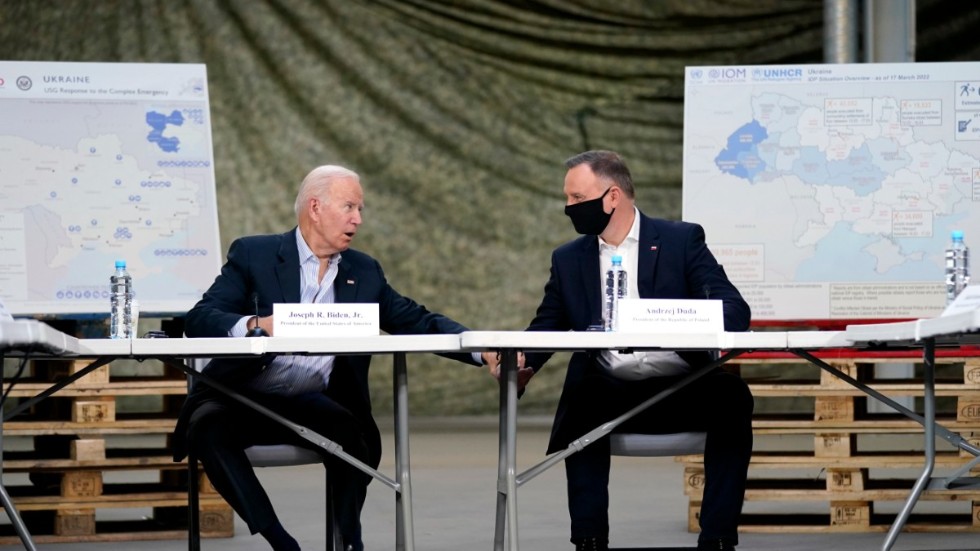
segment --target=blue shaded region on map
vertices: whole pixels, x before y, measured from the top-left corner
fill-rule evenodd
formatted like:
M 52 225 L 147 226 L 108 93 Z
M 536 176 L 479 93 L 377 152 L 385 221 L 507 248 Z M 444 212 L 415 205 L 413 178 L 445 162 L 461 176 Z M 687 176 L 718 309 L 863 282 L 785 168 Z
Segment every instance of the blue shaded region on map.
M 800 263 L 793 281 L 808 282 L 870 282 L 893 281 L 942 281 L 942 268 L 930 255 L 943 250 L 946 242 L 945 234 L 935 234 L 930 238 L 904 238 L 892 239 L 900 248 L 905 261 L 882 272 L 878 272 L 874 255 L 863 249 L 883 238 L 878 234 L 856 233 L 850 222 L 838 222 L 830 232 L 816 244 L 813 255 Z M 946 221 L 937 218 L 937 228 L 947 225 Z M 918 253 L 922 253 L 918 259 L 914 258 Z
M 758 144 L 768 138 L 768 132 L 758 121 L 754 120 L 739 128 L 728 137 L 726 148 L 719 153 L 715 160 L 716 166 L 723 172 L 752 181 L 756 175 L 764 170 L 766 165 L 758 155 Z
M 867 196 L 880 189 L 886 175 L 879 167 L 874 164 L 871 152 L 866 143 L 859 148 L 851 151 L 847 158 L 837 161 L 827 161 L 825 153 L 815 147 L 806 147 L 801 149 L 799 159 L 794 162 L 792 172 L 798 176 L 807 184 L 836 186 L 845 187 L 853 190 L 857 196 Z
M 163 152 L 174 153 L 179 150 L 180 143 L 178 139 L 174 137 L 164 137 L 163 133 L 168 125 L 172 125 L 179 126 L 183 125 L 184 119 L 180 111 L 174 109 L 169 116 L 158 112 L 151 111 L 146 114 L 146 122 L 153 129 L 147 136 L 148 141 L 157 145 Z

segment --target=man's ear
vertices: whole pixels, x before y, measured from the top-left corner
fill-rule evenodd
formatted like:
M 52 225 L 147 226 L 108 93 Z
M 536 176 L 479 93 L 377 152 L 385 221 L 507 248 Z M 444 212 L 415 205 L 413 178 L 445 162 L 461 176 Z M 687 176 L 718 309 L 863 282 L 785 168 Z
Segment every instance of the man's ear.
M 624 196 L 622 189 L 615 185 L 611 186 L 609 194 L 611 201 L 613 207 L 617 207 L 621 201 L 622 197 Z

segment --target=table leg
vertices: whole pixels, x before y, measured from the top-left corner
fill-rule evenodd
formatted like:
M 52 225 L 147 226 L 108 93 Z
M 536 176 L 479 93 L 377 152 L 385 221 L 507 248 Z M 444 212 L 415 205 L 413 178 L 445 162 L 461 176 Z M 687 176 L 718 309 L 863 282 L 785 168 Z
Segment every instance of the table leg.
M 405 353 L 395 353 L 394 358 L 394 383 L 393 393 L 395 405 L 395 436 L 396 480 L 399 489 L 395 492 L 396 500 L 396 550 L 401 551 L 414 551 L 414 533 L 409 451 L 408 407 L 407 372 Z
M 882 546 L 882 551 L 889 551 L 894 544 L 897 537 L 903 528 L 913 508 L 924 490 L 928 486 L 935 464 L 935 339 L 925 339 L 924 344 L 923 356 L 924 362 L 924 413 L 925 463 L 923 469 L 903 507 L 890 528 Z
M 495 551 L 503 551 L 505 532 L 507 536 L 507 550 L 518 551 L 517 503 L 516 498 L 516 428 L 518 388 L 517 375 L 517 350 L 501 350 L 500 406 L 499 445 L 496 513 L 494 547 Z
M 30 551 L 36 551 L 36 548 L 29 532 L 23 522 L 12 502 L 11 499 L 4 486 L 0 483 L 0 497 L 3 507 L 11 521 L 16 532 L 20 538 L 25 548 Z
M 0 421 L 0 501 L 17 534 L 20 538 L 26 550 L 31 551 L 36 551 L 36 547 L 28 530 L 23 522 L 10 497 L 2 481 L 3 447 L 3 432 L 2 421 Z M 2 391 L 3 385 L 3 372 L 2 368 L 4 355 L 0 353 L 0 391 Z M 24 357 L 21 361 L 28 362 L 28 357 Z

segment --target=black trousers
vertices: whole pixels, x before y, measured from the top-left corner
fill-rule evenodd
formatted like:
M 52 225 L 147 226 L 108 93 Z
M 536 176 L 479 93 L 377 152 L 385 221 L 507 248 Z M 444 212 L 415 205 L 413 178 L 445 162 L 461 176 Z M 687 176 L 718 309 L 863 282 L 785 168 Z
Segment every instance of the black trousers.
M 263 531 L 279 520 L 244 451 L 252 445 L 293 444 L 322 452 L 331 479 L 337 524 L 346 544 L 361 542 L 360 515 L 370 477 L 312 445 L 282 425 L 231 399 L 222 397 L 202 404 L 191 416 L 188 431 L 188 445 L 201 462 L 212 484 L 248 525 L 252 534 Z M 350 412 L 322 393 L 308 393 L 297 396 L 283 397 L 253 394 L 247 396 L 290 420 L 303 425 L 339 444 L 349 454 L 375 467 L 377 462 L 370 459 L 360 423 Z
M 753 399 L 746 383 L 736 375 L 719 371 L 704 376 L 620 426 L 615 432 L 654 434 L 691 431 L 706 432 L 705 467 L 705 486 L 700 517 L 701 540 L 725 539 L 737 545 L 737 526 L 744 498 L 747 471 L 752 449 L 752 423 Z M 572 539 L 595 537 L 608 539 L 609 527 L 608 513 L 609 499 L 608 489 L 610 464 L 609 437 L 599 440 L 565 459 L 568 497 Z M 654 378 L 641 381 L 618 381 L 605 376 L 595 376 L 587 379 L 569 406 L 572 426 L 583 427 L 582 434 L 620 415 L 675 382 L 677 378 Z

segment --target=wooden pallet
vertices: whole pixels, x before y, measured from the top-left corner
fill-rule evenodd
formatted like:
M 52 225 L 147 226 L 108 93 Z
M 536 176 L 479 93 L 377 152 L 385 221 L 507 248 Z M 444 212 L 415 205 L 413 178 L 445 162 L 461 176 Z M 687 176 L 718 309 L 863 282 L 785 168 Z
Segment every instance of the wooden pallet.
M 100 367 L 4 424 L 5 442 L 18 442 L 31 449 L 4 451 L 4 472 L 8 474 L 27 473 L 29 482 L 6 487 L 37 543 L 99 541 L 134 541 L 152 539 L 183 539 L 187 537 L 187 465 L 173 461 L 164 436 L 170 434 L 188 386 L 182 372 L 165 366 L 154 375 L 121 377 L 111 373 L 109 366 Z M 9 381 L 5 388 L 13 400 L 31 397 L 48 388 L 52 382 L 87 367 L 88 361 L 44 361 L 32 362 L 30 371 L 10 388 Z M 200 503 L 202 537 L 231 537 L 234 526 L 232 509 L 221 499 L 202 473 Z M 132 413 L 119 406 L 122 397 L 163 396 L 155 410 Z M 118 436 L 154 435 L 159 444 L 148 448 L 118 447 Z M 144 471 L 153 482 L 113 483 L 114 473 Z M 10 524 L 0 524 L 0 545 L 19 542 Z M 96 510 L 113 510 L 111 517 L 135 516 L 130 520 L 96 521 Z
M 72 458 L 51 460 L 12 460 L 9 473 L 24 472 L 31 474 L 30 483 L 6 486 L 12 499 L 28 524 L 32 534 L 49 536 L 36 541 L 119 541 L 121 528 L 118 522 L 102 525 L 95 520 L 96 509 L 153 509 L 152 522 L 147 523 L 143 513 L 123 532 L 132 536 L 136 524 L 144 528 L 152 525 L 154 534 L 145 538 L 186 537 L 187 477 L 186 464 L 173 462 L 169 456 L 149 454 L 131 457 L 117 457 L 100 466 L 96 461 Z M 231 509 L 215 491 L 202 473 L 200 498 L 201 532 L 204 537 L 229 537 L 233 535 L 233 518 Z M 106 474 L 121 471 L 149 471 L 157 475 L 158 482 L 105 483 Z
M 745 511 L 740 521 L 740 532 L 766 532 L 886 531 L 896 516 L 875 511 L 897 508 L 907 497 L 924 462 L 921 452 L 907 448 L 908 437 L 894 449 L 865 448 L 863 441 L 873 437 L 880 447 L 881 435 L 922 435 L 922 425 L 897 413 L 870 412 L 867 395 L 833 375 L 788 354 L 770 353 L 738 357 L 735 367 L 749 384 L 758 407 L 752 427 L 758 441 L 768 439 L 782 443 L 791 437 L 796 449 L 772 451 L 763 446 L 753 454 L 749 469 Z M 936 358 L 938 421 L 974 443 L 980 442 L 980 350 L 944 351 Z M 921 356 L 914 351 L 890 351 L 877 357 L 868 352 L 824 351 L 819 356 L 839 370 L 890 397 L 922 397 L 922 381 L 876 378 L 874 366 L 887 362 L 908 362 L 921 371 Z M 980 532 L 980 488 L 926 491 L 921 498 L 922 503 L 944 502 L 941 512 L 914 513 L 904 530 L 910 531 Z M 704 480 L 703 455 L 677 457 L 684 466 L 685 493 L 689 498 L 689 529 L 697 531 Z M 950 471 L 966 463 L 965 452 L 939 449 L 936 469 Z M 768 406 L 770 400 L 778 405 L 791 404 L 791 412 Z M 813 513 L 825 506 L 825 513 Z
M 771 475 L 774 468 L 787 468 L 787 463 L 771 464 L 753 460 L 745 496 L 746 508 L 740 520 L 739 531 L 747 532 L 885 531 L 894 519 L 894 515 L 875 514 L 876 503 L 881 508 L 889 501 L 894 508 L 906 500 L 914 483 L 914 478 L 890 478 L 872 477 L 867 462 L 826 469 L 816 478 L 761 478 L 751 472 L 761 467 Z M 960 511 L 957 515 L 948 512 L 922 513 L 923 506 L 916 507 L 916 514 L 905 529 L 909 531 L 943 531 L 980 532 L 980 488 L 948 490 L 928 490 L 921 495 L 919 503 L 944 502 Z M 693 464 L 685 467 L 684 476 L 685 493 L 689 498 L 689 530 L 698 532 L 698 521 L 704 485 L 704 468 Z M 922 459 L 905 456 L 886 463 L 876 463 L 875 468 L 922 467 Z M 826 514 L 804 513 L 815 506 L 826 507 Z M 952 465 L 949 456 L 938 462 L 943 466 Z M 751 509 L 753 503 L 761 503 L 763 512 Z M 793 467 L 810 466 L 793 463 Z

